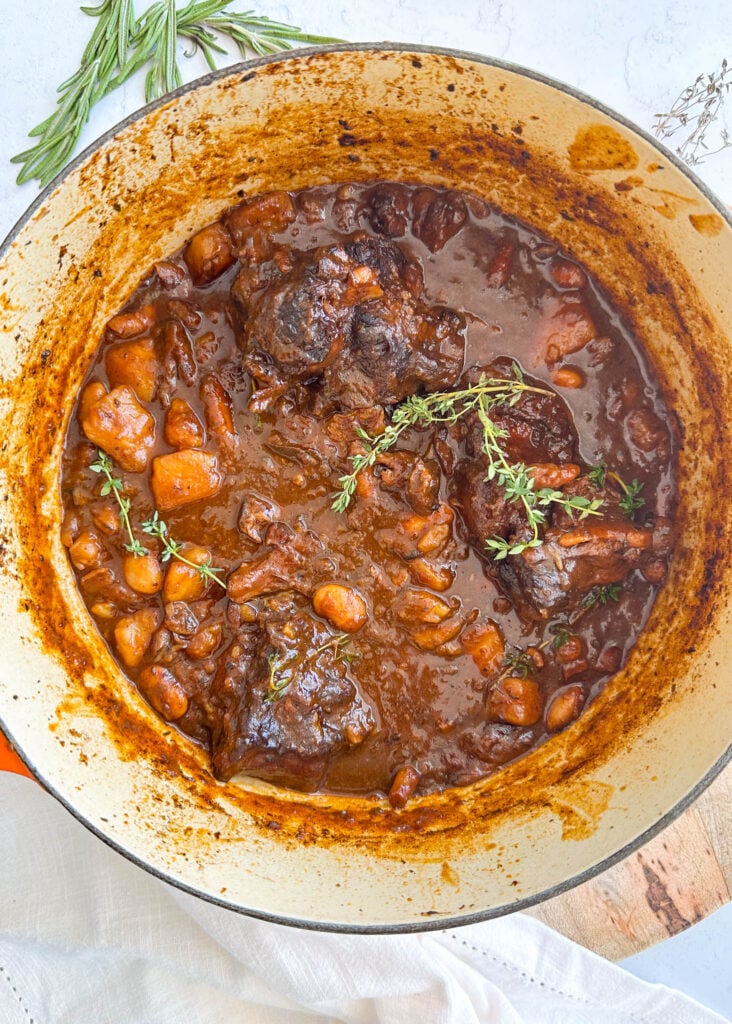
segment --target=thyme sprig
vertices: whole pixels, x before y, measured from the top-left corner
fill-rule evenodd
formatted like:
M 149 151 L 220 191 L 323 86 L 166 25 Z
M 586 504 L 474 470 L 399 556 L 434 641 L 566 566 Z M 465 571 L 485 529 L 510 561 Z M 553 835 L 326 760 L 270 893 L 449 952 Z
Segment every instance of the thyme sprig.
M 453 424 L 470 412 L 476 412 L 482 429 L 482 448 L 488 460 L 487 481 L 496 481 L 505 492 L 507 500 L 523 504 L 532 535 L 529 540 L 511 543 L 499 537 L 486 538 L 486 547 L 500 560 L 540 544 L 539 527 L 546 522 L 545 508 L 556 502 L 569 513 L 577 512 L 580 519 L 592 514 L 600 514 L 601 500 L 579 496 L 567 497 L 561 491 L 548 488 L 535 489 L 529 467 L 522 463 L 511 463 L 501 443 L 507 433 L 491 419 L 490 412 L 499 405 L 514 406 L 526 392 L 551 395 L 551 391 L 526 384 L 518 364 L 514 364 L 515 379 L 479 377 L 478 383 L 468 388 L 452 391 L 410 396 L 396 407 L 385 430 L 374 439 L 361 428 L 357 432 L 365 451 L 351 456 L 352 470 L 339 478 L 340 489 L 334 497 L 331 507 L 340 514 L 346 510 L 354 493 L 359 473 L 375 464 L 379 456 L 394 446 L 402 433 L 410 427 L 438 423 Z
M 193 0 L 179 9 L 175 0 L 155 0 L 139 18 L 135 17 L 133 0 L 101 0 L 97 7 L 81 7 L 82 12 L 98 20 L 75 73 L 58 87 L 59 98 L 56 111 L 28 133 L 39 142 L 11 159 L 22 167 L 16 181 L 21 184 L 35 178 L 44 186 L 63 168 L 73 152 L 93 106 L 145 66 L 150 65 L 145 80 L 145 96 L 147 103 L 182 84 L 181 70 L 177 60 L 178 39 L 190 45 L 183 55 L 190 58 L 199 48 L 209 67 L 215 71 L 218 56 L 229 56 L 220 41 L 228 37 L 243 57 L 249 52 L 261 55 L 292 49 L 293 43 L 323 43 L 340 41 L 334 38 L 309 34 L 296 27 L 255 14 L 251 11 L 222 13 L 232 0 Z
M 272 703 L 278 699 L 291 682 L 291 678 L 287 675 L 277 678 L 282 666 L 282 660 L 279 654 L 273 653 L 268 656 L 269 680 L 267 694 L 265 697 L 265 703 Z
M 608 470 L 603 460 L 596 465 L 591 467 L 586 476 L 599 488 L 603 488 L 608 477 L 616 482 L 623 493 L 619 506 L 631 519 L 635 519 L 635 514 L 645 503 L 645 499 L 640 495 L 644 484 L 636 479 L 627 484 L 616 472 Z
M 720 126 L 717 142 L 709 144 L 708 137 L 711 126 L 720 118 L 732 82 L 728 76 L 732 75 L 732 67 L 723 58 L 719 72 L 699 75 L 692 84 L 682 91 L 668 113 L 655 114 L 653 129 L 656 137 L 662 140 L 681 135 L 683 141 L 675 147 L 676 154 L 690 166 L 701 164 L 704 160 L 732 145 L 732 139 L 726 127 Z
M 101 486 L 100 493 L 103 497 L 113 493 L 119 508 L 120 518 L 129 538 L 129 543 L 124 544 L 125 550 L 136 556 L 142 556 L 147 554 L 147 550 L 134 535 L 129 515 L 131 504 L 130 500 L 124 493 L 123 481 L 112 474 L 113 463 L 110 457 L 102 450 L 98 448 L 97 455 L 97 460 L 88 467 L 92 472 L 104 475 L 106 479 Z
M 606 605 L 610 601 L 618 602 L 622 591 L 621 584 L 610 584 L 595 587 L 587 593 L 574 613 L 567 618 L 550 622 L 547 628 L 548 635 L 538 644 L 532 645 L 532 649 L 542 651 L 549 646 L 555 652 L 561 649 L 570 639 L 572 635 L 571 631 L 580 619 L 596 604 Z M 509 675 L 518 675 L 525 679 L 536 667 L 530 653 L 522 648 L 517 647 L 504 655 L 501 673 L 497 679 L 496 684 Z
M 351 642 L 352 638 L 348 633 L 340 633 L 333 636 L 313 651 L 308 653 L 304 659 L 305 664 L 312 662 L 322 653 L 331 649 L 334 661 L 344 661 L 349 664 L 360 657 L 360 653 L 353 650 L 345 650 Z M 289 660 L 283 660 L 279 653 L 273 652 L 268 656 L 269 680 L 265 703 L 271 703 L 277 700 L 284 692 L 292 681 L 289 675 L 278 677 L 283 669 L 293 662 Z
M 182 552 L 184 545 L 170 536 L 167 525 L 164 521 L 160 519 L 158 511 L 154 510 L 153 516 L 143 522 L 141 527 L 144 533 L 155 536 L 164 547 L 160 558 L 164 562 L 175 559 L 196 570 L 200 576 L 202 580 L 216 582 L 221 588 L 226 589 L 226 584 L 219 576 L 224 570 L 220 568 L 213 568 L 211 556 L 199 564 L 186 557 Z

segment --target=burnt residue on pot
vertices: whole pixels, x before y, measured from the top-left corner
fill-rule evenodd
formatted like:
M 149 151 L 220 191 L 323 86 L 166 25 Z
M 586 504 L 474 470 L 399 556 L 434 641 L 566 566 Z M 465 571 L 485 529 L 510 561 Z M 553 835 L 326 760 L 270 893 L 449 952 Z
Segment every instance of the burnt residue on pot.
M 689 213 L 689 220 L 693 228 L 701 235 L 707 237 L 714 237 L 720 233 L 724 227 L 724 223 L 721 217 L 717 214 L 703 214 Z
M 443 54 L 386 52 L 374 61 L 367 53 L 323 53 L 263 65 L 243 83 L 239 72 L 163 106 L 110 140 L 77 171 L 80 214 L 67 210 L 68 256 L 55 281 L 50 271 L 22 299 L 44 311 L 2 396 L 15 409 L 4 458 L 13 524 L 3 571 L 23 580 L 22 621 L 27 634 L 68 677 L 68 694 L 60 704 L 56 735 L 66 743 L 92 780 L 101 754 L 87 739 L 82 723 L 87 714 L 101 718 L 119 762 L 139 766 L 138 806 L 168 845 L 206 861 L 207 850 L 256 832 L 257 842 L 297 848 L 316 844 L 416 864 L 449 864 L 444 883 L 453 889 L 457 858 L 472 851 L 487 851 L 496 871 L 517 871 L 493 849 L 495 834 L 506 821 L 526 830 L 549 813 L 552 827 L 572 845 L 595 833 L 620 796 L 591 777 L 619 751 L 631 748 L 644 725 L 684 698 L 683 687 L 708 685 L 703 656 L 725 606 L 732 553 L 732 487 L 725 453 L 732 451 L 726 412 L 732 403 L 727 364 L 729 341 L 665 234 L 674 223 L 651 215 L 645 188 L 615 189 L 642 158 L 622 133 L 605 122 L 578 129 L 559 153 L 552 140 L 561 125 L 542 109 L 524 118 L 520 135 L 508 101 L 518 76 Z M 531 755 L 475 786 L 424 798 L 397 812 L 383 801 L 290 794 L 262 785 L 219 783 L 209 774 L 197 749 L 156 719 L 121 677 L 77 598 L 59 541 L 58 471 L 60 444 L 73 399 L 106 318 L 120 307 L 152 260 L 163 258 L 243 193 L 353 180 L 391 179 L 464 188 L 545 232 L 601 279 L 614 305 L 651 347 L 667 396 L 694 441 L 681 455 L 680 542 L 670 578 L 628 666 L 576 724 Z M 211 833 L 196 832 L 193 853 L 186 806 L 211 810 Z M 715 221 L 679 219 L 698 244 L 708 244 Z M 348 159 L 356 146 L 341 141 L 346 133 L 358 142 L 359 164 Z M 361 92 L 351 86 L 358 77 L 368 84 Z
M 634 170 L 638 165 L 638 156 L 627 138 L 616 129 L 606 124 L 592 124 L 579 128 L 574 140 L 567 150 L 572 170 L 583 172 L 615 170 Z

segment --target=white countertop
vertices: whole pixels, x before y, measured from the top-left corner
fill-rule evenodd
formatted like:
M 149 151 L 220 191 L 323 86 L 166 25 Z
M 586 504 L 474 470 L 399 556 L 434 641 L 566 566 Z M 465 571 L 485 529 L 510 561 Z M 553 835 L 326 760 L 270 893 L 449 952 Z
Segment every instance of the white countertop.
M 241 0 L 231 6 L 297 24 L 310 32 L 339 36 L 355 42 L 388 40 L 436 45 L 478 52 L 532 68 L 583 90 L 651 131 L 655 112 L 668 110 L 678 94 L 700 74 L 719 70 L 723 56 L 732 61 L 732 17 L 728 0 L 543 0 L 473 0 L 451 4 L 413 0 L 371 0 L 357 4 L 346 0 L 292 0 L 288 3 Z M 0 240 L 38 194 L 34 183 L 17 188 L 9 156 L 27 147 L 27 130 L 52 112 L 57 84 L 73 72 L 94 23 L 79 11 L 77 0 L 56 0 L 52 2 L 0 0 L 0 67 L 2 71 L 2 131 L 0 135 Z M 732 910 L 729 905 L 708 920 L 624 963 L 642 977 L 683 989 L 708 1006 L 732 1017 L 732 985 L 728 950 L 732 942 Z M 96 107 L 81 139 L 84 146 L 144 102 L 142 82 L 139 75 Z M 695 168 L 697 174 L 726 202 L 732 202 L 732 147 Z M 184 77 L 187 81 L 207 71 L 200 55 L 191 60 L 180 57 Z M 732 133 L 732 92 L 727 103 L 727 125 Z M 138 14 L 147 6 L 147 0 L 137 0 Z

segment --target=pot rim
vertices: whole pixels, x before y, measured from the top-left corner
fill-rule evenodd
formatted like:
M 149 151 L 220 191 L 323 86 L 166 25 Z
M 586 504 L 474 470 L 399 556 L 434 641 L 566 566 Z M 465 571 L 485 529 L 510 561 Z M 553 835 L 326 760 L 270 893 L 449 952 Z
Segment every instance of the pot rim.
M 639 136 L 689 179 L 732 230 L 732 210 L 674 153 L 648 131 L 588 94 L 553 77 L 516 64 L 469 51 L 429 45 L 385 42 L 341 43 L 304 47 L 239 62 L 203 75 L 132 112 L 99 136 L 66 165 L 37 196 L 12 227 L 0 246 L 0 260 L 6 254 L 15 238 L 58 186 L 102 145 L 126 128 L 155 110 L 193 91 L 222 79 L 275 63 L 316 56 L 322 53 L 419 53 L 449 57 L 493 67 L 537 82 L 564 93 L 607 116 Z M 420 922 L 382 925 L 346 924 L 302 919 L 236 906 L 212 894 L 201 891 L 148 862 L 105 834 L 72 805 L 39 770 L 16 742 L 0 712 L 0 726 L 16 752 L 36 780 L 90 832 L 128 860 L 164 882 L 223 909 L 273 923 L 307 930 L 354 934 L 394 934 L 417 933 L 471 925 L 536 906 L 595 877 L 627 857 L 657 835 L 690 807 L 732 760 L 732 743 L 694 787 L 653 824 L 624 846 L 585 870 L 540 892 L 506 904 L 464 915 L 453 915 Z

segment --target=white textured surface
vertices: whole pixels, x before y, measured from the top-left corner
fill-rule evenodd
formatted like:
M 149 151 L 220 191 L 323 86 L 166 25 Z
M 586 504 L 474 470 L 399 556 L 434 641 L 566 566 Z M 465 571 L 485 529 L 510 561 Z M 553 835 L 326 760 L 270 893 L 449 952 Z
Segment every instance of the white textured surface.
M 289 3 L 239 0 L 239 10 L 256 6 L 258 12 L 301 25 L 310 31 L 340 36 L 352 41 L 395 40 L 467 49 L 526 66 L 582 89 L 650 131 L 656 111 L 667 110 L 681 90 L 700 73 L 717 70 L 724 55 L 732 60 L 732 19 L 728 0 L 614 0 L 613 4 L 598 0 L 513 0 L 451 4 L 410 0 L 371 0 L 357 4 L 346 0 L 293 0 Z M 57 84 L 75 69 L 92 24 L 72 1 L 0 0 L 0 59 L 3 115 L 0 136 L 0 239 L 37 194 L 34 184 L 19 188 L 14 184 L 15 170 L 8 162 L 9 156 L 27 146 L 26 130 L 52 112 Z M 732 934 L 732 912 L 729 907 L 701 925 L 629 961 L 628 966 L 643 977 L 677 986 L 719 1011 L 732 1016 L 729 951 Z M 94 109 L 81 141 L 85 145 L 144 102 L 139 76 Z M 725 200 L 732 201 L 732 148 L 701 165 L 696 173 Z M 182 63 L 186 80 L 207 70 L 199 57 Z M 732 95 L 726 122 L 732 130 Z

